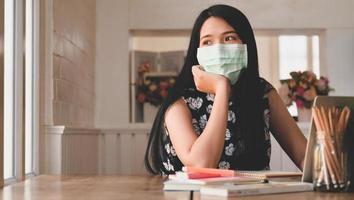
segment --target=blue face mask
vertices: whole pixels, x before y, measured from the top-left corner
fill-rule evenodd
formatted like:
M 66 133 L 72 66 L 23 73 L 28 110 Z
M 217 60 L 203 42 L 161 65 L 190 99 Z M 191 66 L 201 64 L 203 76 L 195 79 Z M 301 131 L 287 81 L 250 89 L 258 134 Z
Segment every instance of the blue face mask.
M 204 47 L 198 48 L 197 53 L 197 57 L 199 64 L 203 67 L 205 71 L 225 76 L 230 80 L 231 84 L 235 84 L 239 78 L 241 70 L 247 67 L 247 44 L 215 44 L 215 45 Z

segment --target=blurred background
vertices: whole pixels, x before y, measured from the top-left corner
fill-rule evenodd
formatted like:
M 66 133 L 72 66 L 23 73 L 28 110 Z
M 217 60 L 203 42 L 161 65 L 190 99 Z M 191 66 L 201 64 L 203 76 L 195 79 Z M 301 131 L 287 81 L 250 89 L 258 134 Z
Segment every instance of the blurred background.
M 333 1 L 329 0 L 257 0 L 253 1 L 239 0 L 214 1 L 210 0 L 63 0 L 1 0 L 1 87 L 0 94 L 4 97 L 1 109 L 1 142 L 3 146 L 0 158 L 4 181 L 22 180 L 29 176 L 40 174 L 144 174 L 143 159 L 150 127 L 157 110 L 182 67 L 189 41 L 190 33 L 195 19 L 202 10 L 216 3 L 228 4 L 241 10 L 248 18 L 254 30 L 258 51 L 260 75 L 277 87 L 292 116 L 296 119 L 305 136 L 308 134 L 310 113 L 308 108 L 316 95 L 329 95 L 354 96 L 353 84 L 354 62 L 354 1 L 348 0 Z M 294 171 L 298 170 L 273 138 L 272 149 L 271 169 Z

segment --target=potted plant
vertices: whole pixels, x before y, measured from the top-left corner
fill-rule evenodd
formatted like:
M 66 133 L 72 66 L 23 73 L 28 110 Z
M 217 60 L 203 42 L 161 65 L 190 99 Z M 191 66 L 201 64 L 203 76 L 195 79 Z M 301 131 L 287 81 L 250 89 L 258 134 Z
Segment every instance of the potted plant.
M 311 71 L 300 71 L 296 72 L 290 72 L 291 79 L 282 80 L 280 81 L 282 85 L 279 89 L 279 93 L 282 99 L 286 106 L 290 106 L 294 101 L 296 105 L 298 112 L 298 121 L 310 121 L 311 117 L 311 108 L 314 100 L 316 96 L 322 95 L 327 96 L 329 92 L 334 90 L 329 86 L 329 81 L 327 77 L 322 76 L 318 79 L 315 74 Z
M 154 73 L 150 76 L 149 74 L 151 66 L 147 63 L 142 63 L 139 67 L 139 78 L 137 84 L 137 91 L 136 98 L 139 103 L 143 104 L 144 109 L 143 113 L 144 117 L 144 122 L 152 122 L 156 114 L 158 106 L 160 106 L 165 98 L 166 98 L 168 94 L 168 90 L 173 86 L 175 82 L 176 76 L 168 75 L 161 73 Z

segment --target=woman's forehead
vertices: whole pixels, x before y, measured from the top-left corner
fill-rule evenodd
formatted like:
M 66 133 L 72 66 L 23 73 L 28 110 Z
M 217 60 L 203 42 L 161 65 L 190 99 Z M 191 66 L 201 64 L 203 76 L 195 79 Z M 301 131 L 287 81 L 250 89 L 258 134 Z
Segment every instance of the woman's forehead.
M 218 17 L 209 17 L 203 24 L 200 31 L 200 38 L 207 36 L 215 36 L 224 34 L 226 32 L 231 32 L 236 30 L 223 19 Z

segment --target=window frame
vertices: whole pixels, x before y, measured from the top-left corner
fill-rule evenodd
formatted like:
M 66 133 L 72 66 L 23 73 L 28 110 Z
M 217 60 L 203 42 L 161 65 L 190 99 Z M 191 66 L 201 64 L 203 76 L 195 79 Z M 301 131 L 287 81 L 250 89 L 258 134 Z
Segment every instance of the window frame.
M 0 148 L 0 188 L 2 188 L 4 184 L 4 52 L 4 5 L 4 1 L 0 1 L 0 10 L 1 8 L 0 15 L 0 53 L 1 51 L 0 60 Z
M 6 0 L 4 2 L 4 7 L 9 8 L 13 8 L 13 15 L 9 15 L 13 19 L 12 32 L 8 33 L 10 40 L 6 41 L 9 45 L 9 49 L 13 52 L 13 55 L 9 55 L 12 61 L 14 82 L 13 93 L 13 122 L 14 126 L 13 135 L 14 139 L 13 150 L 14 156 L 13 169 L 14 167 L 13 177 L 4 180 L 3 171 L 4 163 L 3 158 L 4 152 L 0 152 L 2 156 L 0 157 L 1 171 L 0 179 L 2 186 L 25 180 L 27 177 L 31 177 L 38 174 L 38 168 L 39 158 L 38 154 L 39 126 L 39 67 L 38 63 L 39 59 L 39 0 L 22 0 L 18 1 Z M 26 151 L 25 146 L 26 140 L 25 136 L 26 128 L 26 107 L 30 106 L 31 114 L 32 115 L 30 123 L 32 138 L 31 152 L 32 158 L 31 172 L 27 174 L 25 173 Z M 32 68 L 31 77 L 31 82 L 30 91 L 26 91 L 26 75 L 27 67 Z M 26 95 L 31 94 L 32 103 L 26 106 Z M 0 143 L 3 144 L 3 128 L 2 127 Z M 4 112 L 2 111 L 2 117 L 4 116 Z M 25 61 L 29 58 L 29 62 Z M 26 32 L 25 30 L 30 30 Z
M 26 6 L 26 16 L 25 21 L 26 31 L 26 38 L 29 38 L 26 41 L 26 67 L 25 78 L 29 77 L 31 80 L 30 91 L 28 91 L 26 87 L 24 92 L 25 96 L 30 95 L 31 99 L 30 109 L 31 121 L 29 122 L 25 118 L 25 123 L 30 123 L 31 139 L 31 169 L 29 173 L 26 172 L 26 165 L 25 168 L 25 177 L 31 177 L 39 173 L 38 169 L 39 169 L 38 165 L 39 161 L 38 153 L 39 129 L 39 69 L 39 0 L 25 0 Z M 28 76 L 28 72 L 31 72 L 30 76 Z M 24 154 L 24 159 L 26 159 L 26 154 Z M 27 71 L 28 68 L 31 68 L 31 70 Z M 25 104 L 27 107 L 27 102 Z

